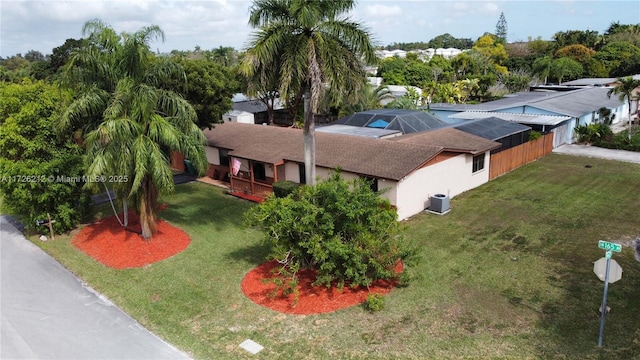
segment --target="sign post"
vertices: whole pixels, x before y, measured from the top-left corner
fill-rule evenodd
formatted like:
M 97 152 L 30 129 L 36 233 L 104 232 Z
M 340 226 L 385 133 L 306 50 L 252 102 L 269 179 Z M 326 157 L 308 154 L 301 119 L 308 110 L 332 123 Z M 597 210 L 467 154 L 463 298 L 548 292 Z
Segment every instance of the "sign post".
M 604 287 L 603 298 L 601 308 L 601 316 L 599 333 L 598 346 L 601 347 L 602 345 L 605 319 L 608 288 L 611 266 L 611 262 L 612 252 L 621 252 L 622 248 L 620 244 L 613 243 L 602 240 L 598 242 L 598 248 L 606 250 L 605 258 L 606 260 L 606 266 L 604 280 Z M 594 271 L 598 277 L 602 279 L 600 274 L 601 268 L 600 263 L 605 259 L 601 259 L 594 264 Z M 614 260 L 614 263 L 616 268 L 615 277 L 612 282 L 619 280 L 621 278 L 622 270 Z
M 607 251 L 606 256 L 607 261 L 606 262 L 606 267 L 604 285 L 604 290 L 602 303 L 601 310 L 601 315 L 599 335 L 598 342 L 598 346 L 601 347 L 602 345 L 603 337 L 604 325 L 606 310 L 606 304 L 608 288 L 609 277 L 611 258 L 611 251 Z

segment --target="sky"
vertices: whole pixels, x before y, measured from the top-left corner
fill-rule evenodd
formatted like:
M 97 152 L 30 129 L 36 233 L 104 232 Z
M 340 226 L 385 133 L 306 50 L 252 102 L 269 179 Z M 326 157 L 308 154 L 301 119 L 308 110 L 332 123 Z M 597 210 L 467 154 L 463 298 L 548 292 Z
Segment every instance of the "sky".
M 78 39 L 82 37 L 82 25 L 90 19 L 101 19 L 119 32 L 134 32 L 145 26 L 157 25 L 165 32 L 165 42 L 156 41 L 150 44 L 152 50 L 163 53 L 173 50 L 193 50 L 197 46 L 206 51 L 226 45 L 242 51 L 246 48 L 254 30 L 248 24 L 248 11 L 253 1 L 237 0 L 108 0 L 79 0 L 71 1 L 49 0 L 0 0 L 0 54 L 3 58 L 32 50 L 47 54 L 70 38 Z M 593 30 L 603 33 L 611 23 L 640 24 L 640 0 L 611 1 L 569 0 L 454 1 L 442 0 L 359 0 L 350 16 L 368 28 L 376 45 L 386 45 L 403 42 L 426 42 L 439 35 L 448 33 L 457 38 L 469 38 L 476 40 L 486 32 L 494 33 L 500 14 L 504 13 L 508 28 L 507 38 L 509 42 L 539 38 L 550 41 L 555 32 L 571 30 Z

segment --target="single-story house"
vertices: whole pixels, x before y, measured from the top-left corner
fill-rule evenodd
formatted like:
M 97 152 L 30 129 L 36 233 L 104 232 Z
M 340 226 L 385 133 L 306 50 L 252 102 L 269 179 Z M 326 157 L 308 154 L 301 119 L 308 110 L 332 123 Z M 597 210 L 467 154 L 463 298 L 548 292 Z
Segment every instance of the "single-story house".
M 479 119 L 466 121 L 454 124 L 452 127 L 470 134 L 501 143 L 501 147 L 492 151 L 492 153 L 503 151 L 527 142 L 529 139 L 532 128 L 518 123 L 505 121 L 497 117 L 490 117 Z
M 415 133 L 386 140 L 332 133 L 316 132 L 316 173 L 319 178 L 325 177 L 336 168 L 340 168 L 345 178 L 363 177 L 371 181 L 373 190 L 386 190 L 380 195 L 386 198 L 396 207 L 399 219 L 405 219 L 427 209 L 432 195 L 443 194 L 452 197 L 483 184 L 489 181 L 490 152 L 500 147 L 500 143 L 451 128 Z M 303 135 L 300 129 L 244 124 L 231 122 L 218 125 L 210 130 L 203 130 L 207 140 L 206 154 L 210 165 L 208 175 L 219 180 L 228 181 L 231 191 L 264 197 L 272 192 L 274 182 L 284 180 L 306 184 L 303 153 Z
M 269 117 L 267 107 L 260 99 L 254 98 L 250 98 L 241 93 L 237 93 L 232 97 L 233 109 L 222 115 L 222 122 L 238 122 L 256 124 L 268 123 Z M 276 120 L 279 118 L 288 116 L 283 103 L 279 98 L 274 101 L 273 107 L 275 111 Z
M 554 148 L 566 143 L 570 118 L 570 116 L 544 115 L 524 114 L 496 112 L 470 111 L 466 111 L 455 114 L 449 116 L 453 119 L 472 121 L 479 119 L 485 119 L 489 118 L 498 119 L 521 125 L 530 127 L 530 128 L 543 134 L 554 133 Z
M 572 143 L 575 139 L 574 131 L 576 127 L 600 121 L 598 110 L 602 108 L 610 109 L 615 116 L 614 123 L 628 118 L 628 105 L 614 96 L 608 97 L 607 92 L 611 89 L 599 87 L 589 87 L 568 91 L 535 91 L 510 94 L 499 100 L 474 105 L 470 104 L 431 104 L 429 109 L 440 116 L 452 118 L 454 114 L 471 111 L 478 112 L 492 112 L 487 117 L 493 116 L 497 117 L 495 113 L 521 114 L 532 115 L 546 115 L 562 117 L 568 117 L 568 120 L 559 122 L 555 125 L 544 126 L 544 131 L 550 132 L 557 127 L 563 127 L 555 132 L 554 145 L 559 146 L 566 143 Z

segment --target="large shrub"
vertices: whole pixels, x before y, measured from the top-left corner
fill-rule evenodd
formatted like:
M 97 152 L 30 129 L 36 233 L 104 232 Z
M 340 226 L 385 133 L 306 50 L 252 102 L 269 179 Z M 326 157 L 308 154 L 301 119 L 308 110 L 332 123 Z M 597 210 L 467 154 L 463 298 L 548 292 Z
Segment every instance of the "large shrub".
M 21 84 L 0 84 L 0 98 L 3 102 L 0 106 L 0 192 L 3 198 L 3 210 L 15 216 L 25 224 L 27 228 L 34 228 L 36 219 L 46 219 L 47 212 L 55 219 L 54 230 L 60 232 L 71 229 L 77 225 L 89 203 L 89 195 L 83 191 L 83 166 L 82 149 L 73 141 L 59 139 L 53 131 L 53 125 L 64 105 L 69 99 L 67 94 L 55 86 L 39 82 L 33 83 L 26 81 Z
M 337 172 L 314 186 L 301 186 L 291 196 L 280 198 L 273 196 L 247 213 L 246 218 L 249 224 L 260 228 L 265 234 L 264 240 L 271 245 L 270 257 L 282 263 L 284 268 L 294 275 L 300 268 L 312 268 L 317 270 L 316 284 L 331 285 L 334 281 L 340 288 L 346 284 L 353 286 L 360 285 L 367 286 L 377 279 L 394 279 L 398 277 L 394 270 L 396 262 L 409 256 L 409 251 L 405 250 L 398 232 L 397 214 L 388 201 L 378 196 L 365 180 L 357 179 L 350 181 L 345 180 Z

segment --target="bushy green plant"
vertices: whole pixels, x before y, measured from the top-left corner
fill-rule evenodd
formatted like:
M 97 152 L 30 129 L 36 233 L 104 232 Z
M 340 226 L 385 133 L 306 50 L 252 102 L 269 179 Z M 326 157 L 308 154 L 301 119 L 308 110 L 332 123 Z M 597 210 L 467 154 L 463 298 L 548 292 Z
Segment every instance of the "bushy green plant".
M 379 294 L 369 294 L 366 299 L 363 305 L 365 309 L 371 312 L 378 312 L 382 310 L 385 306 L 386 301 L 385 297 Z
M 411 253 L 403 245 L 398 230 L 397 214 L 388 201 L 378 196 L 364 179 L 344 180 L 338 171 L 313 186 L 301 186 L 290 196 L 284 198 L 270 197 L 260 205 L 251 209 L 246 215 L 247 223 L 264 231 L 264 240 L 271 245 L 270 258 L 282 261 L 289 261 L 293 268 L 312 268 L 317 270 L 316 284 L 330 286 L 335 282 L 340 288 L 346 284 L 353 286 L 367 286 L 377 279 L 398 279 L 393 267 L 398 260 L 408 257 Z
M 598 123 L 590 124 L 579 126 L 575 128 L 575 132 L 579 143 L 592 143 L 612 134 L 612 131 L 609 125 Z
M 282 198 L 287 196 L 295 191 L 295 189 L 299 187 L 299 184 L 298 184 L 292 181 L 287 180 L 283 181 L 279 181 L 272 183 L 274 194 L 277 197 Z
M 4 104 L 0 108 L 0 192 L 3 198 L 3 210 L 15 216 L 28 228 L 35 228 L 35 219 L 47 219 L 47 212 L 56 222 L 52 225 L 57 233 L 69 230 L 76 226 L 90 203 L 89 195 L 84 189 L 82 149 L 73 141 L 59 139 L 53 130 L 53 125 L 68 98 L 68 94 L 56 86 L 43 83 L 26 81 L 20 84 L 8 84 L 0 85 L 0 98 Z
M 537 140 L 538 139 L 542 137 L 542 133 L 537 131 L 531 131 L 529 135 L 529 141 Z

